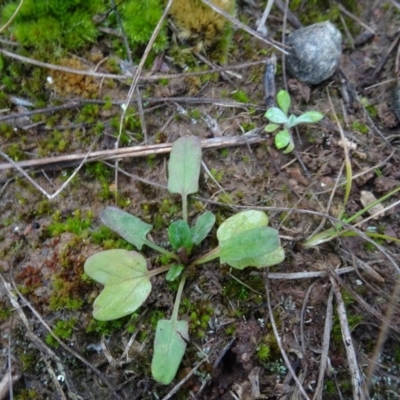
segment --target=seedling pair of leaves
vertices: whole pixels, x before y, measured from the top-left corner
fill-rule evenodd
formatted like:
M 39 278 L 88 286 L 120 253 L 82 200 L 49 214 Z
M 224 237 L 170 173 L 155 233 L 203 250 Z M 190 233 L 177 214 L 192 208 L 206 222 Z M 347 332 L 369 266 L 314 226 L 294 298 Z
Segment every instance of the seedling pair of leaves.
M 316 111 L 309 111 L 297 117 L 294 115 L 288 115 L 291 102 L 290 96 L 288 92 L 284 90 L 280 90 L 277 96 L 277 103 L 279 107 L 272 107 L 267 110 L 265 116 L 271 123 L 265 127 L 265 131 L 269 133 L 274 132 L 283 126 L 283 127 L 275 136 L 275 144 L 278 149 L 286 149 L 282 152 L 286 154 L 292 152 L 294 148 L 294 143 L 290 129 L 297 125 L 304 123 L 315 123 L 321 120 L 325 116 L 321 113 Z
M 158 321 L 156 330 L 152 363 L 152 374 L 154 379 L 163 384 L 169 384 L 174 378 L 184 355 L 189 338 L 187 321 L 178 320 L 178 312 L 186 277 L 185 269 L 219 258 L 221 264 L 226 263 L 234 268 L 241 269 L 251 266 L 261 268 L 281 263 L 284 258 L 284 251 L 280 244 L 278 231 L 268 226 L 268 217 L 264 212 L 256 210 L 247 210 L 232 216 L 224 221 L 217 230 L 218 246 L 201 256 L 193 255 L 195 248 L 210 234 L 215 222 L 215 216 L 209 210 L 199 216 L 195 224 L 190 226 L 187 220 L 187 195 L 197 192 L 201 162 L 201 143 L 197 137 L 187 136 L 176 141 L 172 148 L 168 166 L 168 190 L 172 193 L 178 193 L 182 196 L 183 219 L 172 222 L 168 229 L 168 236 L 171 249 L 162 248 L 146 238 L 153 226 L 144 222 L 137 217 L 115 207 L 108 207 L 100 213 L 102 222 L 135 246 L 140 252 L 144 245 L 170 258 L 172 264 L 149 270 L 150 264 L 139 252 L 120 249 L 103 251 L 93 255 L 86 260 L 84 270 L 94 280 L 104 285 L 104 289 L 96 299 L 93 306 L 94 318 L 105 321 L 120 318 L 136 311 L 146 300 L 152 290 L 151 277 L 167 272 L 166 279 L 172 281 L 179 278 L 180 280 L 171 319 L 163 319 Z

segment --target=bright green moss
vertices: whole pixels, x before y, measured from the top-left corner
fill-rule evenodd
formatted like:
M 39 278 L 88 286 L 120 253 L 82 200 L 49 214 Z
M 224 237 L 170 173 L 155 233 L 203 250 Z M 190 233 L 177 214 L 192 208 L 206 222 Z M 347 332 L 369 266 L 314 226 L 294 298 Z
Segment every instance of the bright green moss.
M 164 9 L 164 2 L 160 0 L 128 0 L 121 3 L 120 12 L 121 10 L 122 20 L 125 32 L 130 42 L 134 49 L 147 45 L 162 14 Z M 166 23 L 164 25 L 157 37 L 153 46 L 153 51 L 157 53 L 165 49 L 167 45 Z
M 10 33 L 15 37 L 17 41 L 26 46 L 32 46 L 44 53 L 52 54 L 51 51 L 61 47 L 66 50 L 72 51 L 83 47 L 89 42 L 94 42 L 98 34 L 98 30 L 93 19 L 96 14 L 105 11 L 105 3 L 101 0 L 82 1 L 78 0 L 25 0 L 16 18 L 9 29 Z M 19 1 L 13 1 L 4 6 L 1 13 L 1 24 L 6 23 L 17 8 Z

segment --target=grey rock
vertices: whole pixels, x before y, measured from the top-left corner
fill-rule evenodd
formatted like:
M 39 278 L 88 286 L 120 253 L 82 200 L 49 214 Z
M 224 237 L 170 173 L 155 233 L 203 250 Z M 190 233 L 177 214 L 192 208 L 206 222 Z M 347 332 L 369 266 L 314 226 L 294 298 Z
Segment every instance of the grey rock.
M 339 66 L 342 50 L 341 46 L 342 37 L 340 32 L 329 20 L 296 30 L 287 37 L 286 45 L 291 46 L 286 64 L 289 74 L 295 78 L 307 84 L 317 84 L 331 77 Z

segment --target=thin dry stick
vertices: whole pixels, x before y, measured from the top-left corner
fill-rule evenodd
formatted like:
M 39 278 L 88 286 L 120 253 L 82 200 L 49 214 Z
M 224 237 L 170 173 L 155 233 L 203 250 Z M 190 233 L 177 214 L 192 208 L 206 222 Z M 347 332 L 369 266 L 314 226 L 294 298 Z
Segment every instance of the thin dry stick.
M 15 18 L 16 17 L 24 2 L 24 0 L 21 0 L 18 6 L 13 14 L 10 18 L 0 30 L 0 34 L 4 31 L 5 31 Z
M 82 160 L 89 162 L 101 160 L 110 160 L 119 158 L 136 157 L 142 157 L 150 155 L 170 153 L 172 143 L 165 143 L 163 144 L 140 146 L 135 146 L 109 150 L 90 152 L 85 154 L 81 153 L 76 154 L 64 155 L 56 157 L 44 158 L 36 160 L 28 160 L 15 162 L 6 155 L 8 163 L 0 163 L 0 171 L 14 168 L 18 169 L 32 167 L 43 167 L 51 164 L 75 162 Z M 238 146 L 246 144 L 257 144 L 265 141 L 265 138 L 257 135 L 252 136 L 246 136 L 226 137 L 206 139 L 201 141 L 201 145 L 203 149 L 213 149 Z M 0 151 L 0 155 L 5 154 Z
M 323 277 L 328 276 L 328 271 L 311 271 L 309 272 L 287 273 L 269 273 L 268 276 L 270 279 L 281 280 L 279 279 L 286 280 L 293 280 L 304 279 L 319 278 Z M 343 274 L 350 273 L 356 269 L 353 267 L 345 267 L 334 271 L 338 274 Z
M 166 396 L 161 399 L 163 400 L 167 400 L 173 397 L 178 391 L 191 377 L 199 368 L 200 366 L 208 360 L 207 357 L 206 357 L 201 360 L 201 361 L 197 363 L 193 369 L 180 381 L 174 386 L 174 387 Z
M 286 365 L 302 395 L 308 400 L 310 400 L 302 385 L 294 371 L 290 361 L 282 345 L 281 339 L 273 316 L 273 312 L 270 299 L 270 296 L 268 272 L 264 273 L 265 281 L 265 288 L 267 297 L 267 301 L 269 316 L 276 340 Z
M 83 159 L 79 166 L 75 170 L 71 175 L 54 194 L 50 194 L 38 184 L 16 163 L 6 154 L 0 150 L 0 155 L 8 161 L 15 168 L 35 187 L 50 200 L 54 199 L 56 197 L 67 187 L 69 183 L 75 176 L 79 171 L 84 164 L 88 157 L 90 153 L 91 149 L 95 143 L 93 143 L 89 151 Z
M 331 287 L 328 298 L 327 305 L 325 321 L 323 341 L 322 348 L 322 352 L 320 362 L 320 366 L 317 384 L 313 398 L 313 400 L 322 400 L 322 394 L 325 372 L 327 368 L 328 364 L 328 358 L 330 339 L 330 335 L 332 327 L 333 305 L 333 288 Z
M 270 13 L 274 0 L 268 0 L 268 1 L 261 19 L 257 27 L 257 32 L 260 33 L 262 32 L 266 23 L 268 17 Z
M 364 391 L 364 383 L 358 364 L 355 350 L 347 318 L 346 310 L 340 290 L 334 276 L 335 272 L 333 270 L 330 279 L 337 303 L 337 311 L 341 328 L 343 341 L 346 352 L 349 368 L 353 392 L 353 400 L 366 400 L 369 398 Z
M 115 144 L 115 148 L 118 149 L 120 140 L 122 134 L 123 124 L 126 115 L 127 107 L 130 102 L 132 98 L 133 94 L 136 90 L 137 85 L 145 63 L 150 52 L 166 17 L 172 4 L 173 0 L 168 0 L 168 2 L 161 17 L 160 18 L 153 32 L 151 37 L 138 66 L 133 77 L 132 83 L 129 90 L 128 94 L 126 98 L 126 102 L 124 106 L 122 106 L 122 114 L 121 112 L 119 131 L 116 143 Z M 115 174 L 115 182 L 116 194 L 118 191 L 118 173 L 116 169 Z M 118 160 L 116 163 L 116 167 L 118 167 Z
M 397 274 L 396 284 L 391 295 L 391 299 L 384 318 L 382 327 L 380 331 L 377 343 L 374 350 L 366 376 L 366 391 L 370 387 L 372 378 L 378 363 L 382 350 L 384 344 L 386 340 L 391 321 L 395 311 L 398 307 L 398 300 L 400 297 L 400 275 Z
M 305 315 L 306 309 L 310 294 L 318 282 L 319 281 L 316 281 L 311 284 L 307 290 L 306 294 L 305 294 L 300 314 L 300 330 L 301 350 L 304 355 L 306 350 L 305 345 L 305 338 L 304 331 Z
M 374 35 L 376 34 L 375 31 L 362 21 L 353 14 L 346 9 L 343 5 L 336 1 L 335 2 L 341 12 L 358 23 L 360 25 L 370 32 Z
M 95 373 L 100 379 L 111 391 L 115 397 L 115 398 L 120 399 L 110 382 L 104 377 L 102 373 L 82 356 L 67 345 L 56 336 L 52 330 L 35 308 L 31 304 L 18 289 L 12 275 L 11 278 L 12 290 L 9 284 L 0 273 L 0 278 L 7 289 L 10 300 L 15 301 L 15 307 L 20 310 L 19 315 L 28 330 L 27 335 L 35 337 L 35 343 L 40 345 L 41 339 L 36 336 L 30 329 L 30 323 L 22 310 L 20 303 L 17 299 L 17 294 L 22 303 L 22 304 L 28 307 L 32 313 L 40 322 L 49 333 L 59 344 L 66 351 L 78 359 Z M 53 351 L 47 347 L 49 346 L 43 345 L 46 351 L 52 352 Z M 63 369 L 62 364 L 60 363 L 59 368 Z M 58 356 L 54 356 L 57 362 Z
M 228 20 L 234 25 L 250 34 L 258 39 L 263 42 L 273 47 L 279 51 L 288 54 L 287 51 L 277 45 L 266 39 L 257 32 L 241 22 L 237 19 L 233 17 L 228 13 L 221 9 L 215 5 L 209 0 L 201 0 L 201 1 L 212 9 L 217 13 L 223 16 Z

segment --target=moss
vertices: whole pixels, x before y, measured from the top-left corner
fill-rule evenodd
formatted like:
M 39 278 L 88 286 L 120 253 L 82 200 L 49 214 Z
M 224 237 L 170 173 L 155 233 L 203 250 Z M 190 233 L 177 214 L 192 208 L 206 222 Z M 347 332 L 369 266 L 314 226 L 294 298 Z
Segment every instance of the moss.
M 261 343 L 257 348 L 256 354 L 258 359 L 263 362 L 268 360 L 270 357 L 270 352 L 271 354 L 270 348 L 268 345 Z
M 249 98 L 246 93 L 242 90 L 237 90 L 232 93 L 232 98 L 236 101 L 242 103 L 249 103 Z
M 17 392 L 15 396 L 15 400 L 41 400 L 43 397 L 43 395 L 35 390 L 33 389 L 22 389 L 21 391 Z
M 159 21 L 164 9 L 164 5 L 162 0 L 128 0 L 120 3 L 120 8 L 123 26 L 128 39 L 138 57 L 142 56 L 142 53 L 137 51 L 143 49 L 149 41 L 158 22 Z M 166 24 L 165 22 L 153 45 L 152 51 L 156 54 L 165 49 L 168 43 L 166 29 Z
M 65 50 L 72 51 L 81 48 L 90 42 L 94 42 L 98 34 L 98 31 L 93 18 L 96 14 L 105 10 L 105 3 L 101 0 L 93 0 L 86 2 L 74 0 L 55 0 L 51 1 L 43 0 L 25 0 L 16 18 L 9 28 L 10 33 L 17 41 L 26 46 L 31 46 L 39 49 L 42 55 L 48 58 L 52 57 L 55 51 L 61 44 Z M 8 20 L 17 8 L 19 1 L 14 1 L 5 5 L 2 10 L 1 17 L 2 26 Z
M 59 339 L 64 340 L 68 339 L 72 336 L 73 330 L 76 324 L 77 320 L 77 319 L 73 318 L 69 320 L 61 320 L 57 321 L 57 322 L 53 328 L 53 332 Z M 56 348 L 60 345 L 59 344 L 56 340 L 51 334 L 47 334 L 45 340 L 48 345 Z
M 367 125 L 362 123 L 358 121 L 354 121 L 351 125 L 351 128 L 356 131 L 363 134 L 367 134 L 369 131 L 369 129 Z

